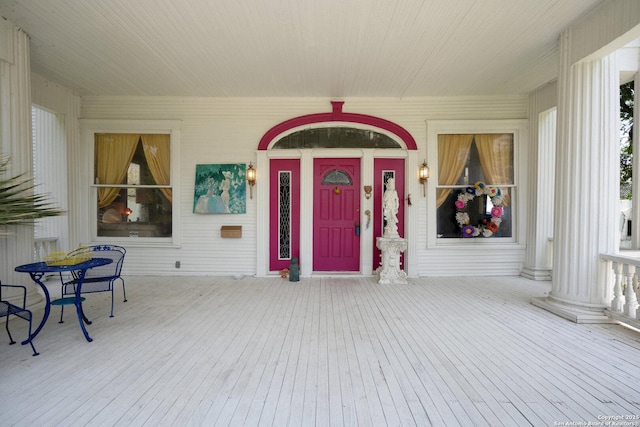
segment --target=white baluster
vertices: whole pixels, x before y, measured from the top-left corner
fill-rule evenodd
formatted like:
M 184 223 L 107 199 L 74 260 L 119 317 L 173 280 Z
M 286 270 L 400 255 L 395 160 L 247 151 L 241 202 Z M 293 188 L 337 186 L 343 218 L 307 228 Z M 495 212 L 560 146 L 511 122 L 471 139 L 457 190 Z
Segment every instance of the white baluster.
M 34 242 L 35 249 L 35 253 L 34 254 L 35 258 L 34 261 L 40 261 L 44 258 L 42 258 L 42 253 L 44 244 L 45 243 L 41 240 L 36 239 Z
M 614 261 L 612 264 L 612 268 L 615 276 L 614 289 L 613 288 L 614 297 L 611 303 L 611 310 L 614 312 L 622 312 L 624 301 L 624 297 L 622 291 L 622 287 L 621 283 L 623 279 L 623 275 L 622 273 L 623 267 L 623 263 Z
M 34 239 L 34 253 L 35 261 L 42 261 L 46 255 L 47 255 L 51 252 L 57 251 L 58 242 L 57 238 L 53 237 L 47 238 L 40 238 Z
M 637 275 L 636 274 L 636 279 L 634 283 L 634 290 L 636 298 L 636 301 L 638 298 L 639 293 L 640 295 L 640 281 Z M 636 305 L 636 320 L 640 320 L 640 305 Z
M 624 313 L 628 316 L 635 318 L 638 304 L 635 288 L 637 284 L 637 277 L 635 274 L 636 267 L 633 265 L 625 264 L 624 273 L 625 271 L 626 281 L 625 296 Z

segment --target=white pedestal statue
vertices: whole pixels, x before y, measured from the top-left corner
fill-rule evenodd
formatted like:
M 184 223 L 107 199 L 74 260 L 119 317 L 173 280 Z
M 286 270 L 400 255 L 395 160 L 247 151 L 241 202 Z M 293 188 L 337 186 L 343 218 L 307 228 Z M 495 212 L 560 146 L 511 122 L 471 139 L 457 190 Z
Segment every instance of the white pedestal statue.
M 405 251 L 407 247 L 406 239 L 400 238 L 392 238 L 378 237 L 376 244 L 381 251 L 381 265 L 377 271 L 377 275 L 378 283 L 383 284 L 407 284 L 406 273 L 400 269 L 400 261 L 401 253 Z
M 391 177 L 387 182 L 387 186 L 383 198 L 383 211 L 386 222 L 382 237 L 377 238 L 376 244 L 377 248 L 381 250 L 381 265 L 376 271 L 379 284 L 407 284 L 406 273 L 401 270 L 400 263 L 401 253 L 407 249 L 407 241 L 399 236 L 397 226 L 397 215 L 399 207 L 399 201 L 395 187 L 395 180 Z

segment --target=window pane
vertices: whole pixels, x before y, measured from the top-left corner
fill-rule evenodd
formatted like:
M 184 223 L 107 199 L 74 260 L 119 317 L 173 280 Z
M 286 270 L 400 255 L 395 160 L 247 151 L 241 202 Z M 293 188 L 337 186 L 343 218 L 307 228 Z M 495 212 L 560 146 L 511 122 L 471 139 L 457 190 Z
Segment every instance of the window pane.
M 116 194 L 115 199 L 107 206 L 98 208 L 98 236 L 103 237 L 172 237 L 172 210 L 171 203 L 166 197 L 167 190 L 154 188 L 125 189 L 127 188 L 100 188 Z
M 514 173 L 513 158 L 514 154 L 513 141 L 513 134 L 488 134 L 484 135 L 476 135 L 475 140 L 475 145 L 479 152 L 479 158 L 485 179 L 486 184 L 499 185 L 509 185 L 514 183 Z
M 460 211 L 456 208 L 455 203 L 461 190 L 453 189 L 443 204 L 437 210 L 437 232 L 439 238 L 458 238 L 462 237 L 462 229 L 456 220 L 456 214 Z M 469 224 L 475 227 L 479 227 L 486 226 L 491 218 L 491 209 L 493 206 L 489 198 L 485 195 L 476 197 L 468 203 L 464 210 L 469 216 Z M 512 237 L 512 217 L 511 206 L 503 205 L 503 212 L 498 230 L 493 233 L 492 237 Z
M 513 150 L 513 134 L 446 134 L 438 135 L 438 164 L 439 168 L 438 179 L 438 185 L 466 185 L 481 181 L 493 185 L 510 185 L 514 183 Z
M 462 210 L 455 207 L 458 196 L 468 186 L 472 187 L 478 182 L 500 189 L 502 193 L 502 216 L 492 222 L 499 222 L 499 229 L 492 233 L 487 231 L 486 236 L 499 237 L 512 237 L 511 200 L 514 190 L 514 135 L 510 133 L 493 133 L 489 134 L 438 134 L 438 186 L 436 194 L 437 216 L 437 233 L 439 238 L 455 238 L 462 237 L 462 228 L 456 219 L 456 215 L 461 212 L 469 217 L 468 225 L 485 230 L 491 222 L 491 199 L 484 194 L 468 201 Z
M 343 185 L 347 186 L 352 185 L 352 181 L 350 177 L 346 172 L 336 169 L 329 172 L 323 177 L 322 181 L 322 185 Z
M 170 140 L 169 135 L 125 134 L 95 134 L 95 168 L 94 184 L 130 184 L 153 185 L 170 185 L 169 179 L 170 169 Z M 136 169 L 132 171 L 132 166 Z
M 295 132 L 282 138 L 275 143 L 273 149 L 293 149 L 316 148 L 400 148 L 400 144 L 389 137 L 383 134 L 369 130 L 355 128 L 339 127 L 325 127 L 306 129 Z
M 278 259 L 283 260 L 291 259 L 291 183 L 292 173 L 289 171 L 280 171 L 279 174 L 279 255 Z

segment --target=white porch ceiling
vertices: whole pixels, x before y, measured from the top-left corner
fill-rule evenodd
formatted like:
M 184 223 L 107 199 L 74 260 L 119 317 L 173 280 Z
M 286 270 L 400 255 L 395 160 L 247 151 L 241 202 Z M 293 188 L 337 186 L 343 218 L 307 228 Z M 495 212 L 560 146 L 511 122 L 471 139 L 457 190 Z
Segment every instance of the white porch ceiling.
M 557 71 L 557 39 L 560 33 L 603 1 L 601 0 L 183 0 L 0 0 L 0 15 L 27 32 L 31 38 L 31 65 L 34 73 L 85 95 L 154 95 L 244 97 L 290 96 L 320 97 L 398 97 L 514 94 L 527 92 L 555 78 Z

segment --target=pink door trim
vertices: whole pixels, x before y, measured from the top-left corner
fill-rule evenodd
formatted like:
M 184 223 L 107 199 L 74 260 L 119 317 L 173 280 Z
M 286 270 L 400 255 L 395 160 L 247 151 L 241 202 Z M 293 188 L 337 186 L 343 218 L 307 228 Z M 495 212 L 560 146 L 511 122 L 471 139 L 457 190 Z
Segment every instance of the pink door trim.
M 395 123 L 385 119 L 368 115 L 352 113 L 346 113 L 341 110 L 345 101 L 331 101 L 332 107 L 332 112 L 305 115 L 289 119 L 276 125 L 266 132 L 261 139 L 258 146 L 258 150 L 267 150 L 271 142 L 277 137 L 287 131 L 298 127 L 321 123 L 334 122 L 340 122 L 357 123 L 371 126 L 391 132 L 400 138 L 404 143 L 407 150 L 417 150 L 417 145 L 414 138 L 407 130 Z

